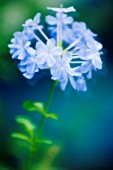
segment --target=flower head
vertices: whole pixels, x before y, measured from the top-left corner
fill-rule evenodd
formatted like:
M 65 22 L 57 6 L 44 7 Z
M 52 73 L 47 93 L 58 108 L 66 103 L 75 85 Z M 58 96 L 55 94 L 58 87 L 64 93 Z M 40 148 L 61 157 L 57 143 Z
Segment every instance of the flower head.
M 48 34 L 46 35 L 42 29 L 41 24 L 39 26 L 41 13 L 37 13 L 34 19 L 28 19 L 23 26 L 23 32 L 16 32 L 13 39 L 11 40 L 11 44 L 9 45 L 10 51 L 13 59 L 19 59 L 18 69 L 22 72 L 23 76 L 29 79 L 33 78 L 36 72 L 40 71 L 40 69 L 46 69 L 50 70 L 51 78 L 56 81 L 57 80 L 60 84 L 61 89 L 64 91 L 69 81 L 73 88 L 79 91 L 85 91 L 87 90 L 85 78 L 92 78 L 92 70 L 102 69 L 102 62 L 100 57 L 102 48 L 102 44 L 98 42 L 95 38 L 97 35 L 87 28 L 86 24 L 83 22 L 74 22 L 74 19 L 66 14 L 64 13 L 75 12 L 76 10 L 72 6 L 68 8 L 55 8 L 47 7 L 47 9 L 51 10 L 56 12 L 56 16 L 47 15 L 45 19 L 49 26 L 48 30 L 49 30 L 50 35 Z M 37 35 L 37 29 L 39 33 L 40 31 L 40 36 Z M 87 76 L 83 75 L 87 74 Z M 40 38 L 43 37 L 43 39 Z

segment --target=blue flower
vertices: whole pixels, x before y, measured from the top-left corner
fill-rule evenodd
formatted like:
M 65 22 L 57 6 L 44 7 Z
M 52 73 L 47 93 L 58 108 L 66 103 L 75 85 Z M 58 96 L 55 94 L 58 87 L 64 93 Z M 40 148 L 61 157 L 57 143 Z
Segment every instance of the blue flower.
M 25 59 L 21 61 L 18 66 L 19 70 L 24 74 L 22 75 L 28 79 L 30 79 L 34 76 L 35 72 L 38 72 L 39 71 L 39 67 L 36 55 L 36 51 L 32 48 L 31 48 L 26 52 L 28 52 L 25 58 L 23 58 Z
M 51 26 L 47 29 L 49 29 L 52 36 L 54 35 L 55 39 L 58 33 L 58 25 L 62 25 L 62 31 L 63 29 L 62 36 L 63 40 L 68 41 L 66 42 L 70 41 L 68 40 L 70 37 L 74 37 L 73 36 L 72 32 L 73 33 L 72 29 L 70 29 L 68 25 L 72 24 L 73 23 L 73 19 L 72 17 L 68 17 L 66 14 L 62 14 L 61 17 L 59 12 L 58 14 L 57 12 L 56 17 L 54 17 L 50 15 L 46 16 L 46 22 Z
M 24 28 L 28 27 L 32 29 L 33 30 L 37 29 L 37 25 L 38 26 L 41 28 L 43 28 L 40 24 L 39 26 L 41 14 L 39 13 L 37 13 L 34 18 L 35 19 L 30 19 L 26 20 L 25 24 L 23 24 L 23 25 Z
M 76 87 L 77 91 L 86 91 L 87 89 L 86 83 L 83 76 L 81 76 L 81 78 L 80 76 L 76 82 Z
M 37 42 L 36 47 L 36 54 L 38 62 L 40 65 L 44 65 L 45 64 L 49 67 L 53 66 L 55 64 L 56 60 L 55 61 L 55 56 L 60 56 L 62 53 L 62 48 L 58 47 L 56 47 L 56 43 L 54 39 L 50 39 L 48 40 L 46 45 L 41 42 Z
M 93 33 L 90 29 L 87 29 L 87 27 L 85 23 L 83 22 L 74 22 L 72 25 L 72 29 L 74 33 L 74 38 L 81 38 L 79 37 L 83 36 L 81 37 L 86 36 L 86 32 L 87 34 L 87 36 L 92 36 L 93 37 L 97 36 L 97 35 Z
M 100 52 L 98 50 L 102 48 L 100 42 L 99 44 L 96 40 L 93 47 L 92 45 L 92 49 L 89 49 L 85 51 L 86 50 L 81 50 L 79 53 L 80 58 L 86 61 L 81 65 L 81 72 L 84 73 L 88 73 L 87 77 L 90 79 L 91 77 L 92 79 L 92 70 L 101 69 L 102 69 L 102 62 L 100 56 Z
M 28 37 L 23 34 L 25 33 L 21 32 L 17 32 L 14 34 L 14 38 L 11 40 L 11 44 L 8 45 L 8 46 L 10 49 L 10 53 L 12 54 L 12 58 L 15 59 L 23 60 L 25 57 L 26 55 L 26 51 L 31 47 L 29 47 L 31 43 L 32 42 L 28 41 Z
M 71 43 L 75 41 L 78 41 L 78 43 L 77 43 L 75 48 L 73 47 L 74 48 L 73 51 L 75 52 L 77 47 L 77 49 L 86 49 L 90 48 L 87 46 L 91 43 L 91 39 L 95 40 L 94 39 L 95 36 L 96 38 L 97 34 L 95 34 L 89 29 L 87 29 L 86 24 L 83 22 L 74 22 L 72 25 L 72 34 L 71 38 L 69 34 L 70 40 L 69 38 L 70 42 Z
M 66 13 L 71 12 L 75 12 L 77 10 L 72 6 L 67 8 L 64 8 L 60 7 L 62 8 L 57 8 L 47 7 L 48 10 L 51 10 L 57 12 L 62 12 Z
M 76 84 L 74 79 L 73 76 L 81 76 L 80 72 L 76 71 L 74 70 L 76 69 L 71 68 L 70 65 L 70 61 L 72 60 L 72 56 L 71 53 L 67 52 L 66 51 L 62 57 L 58 56 L 55 57 L 56 61 L 56 62 L 50 69 L 53 81 L 54 80 L 58 80 L 60 81 L 60 85 L 62 90 L 65 90 L 66 86 L 68 82 L 68 80 L 69 80 L 73 88 L 76 89 Z
M 60 19 L 60 14 L 58 13 L 57 12 L 56 17 L 54 17 L 50 15 L 46 16 L 46 21 L 49 25 L 54 26 L 55 26 L 59 23 L 61 18 Z M 65 25 L 72 24 L 73 22 L 73 18 L 72 17 L 68 17 L 66 14 L 62 14 L 62 24 Z

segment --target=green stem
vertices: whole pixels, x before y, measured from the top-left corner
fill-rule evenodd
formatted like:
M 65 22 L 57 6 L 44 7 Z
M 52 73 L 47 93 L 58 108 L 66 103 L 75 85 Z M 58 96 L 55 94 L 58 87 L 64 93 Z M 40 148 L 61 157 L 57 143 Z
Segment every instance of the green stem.
M 33 155 L 33 151 L 30 150 L 29 155 L 27 162 L 27 164 L 25 170 L 30 170 L 31 168 L 32 161 Z
M 45 110 L 47 114 L 47 111 L 48 113 L 49 107 L 51 103 L 52 98 L 56 84 L 55 80 L 52 84 L 50 92 L 48 98 L 47 102 L 45 106 Z M 38 140 L 39 136 L 40 137 L 44 124 L 46 117 L 47 116 L 43 115 L 40 122 L 37 134 L 36 136 L 36 140 Z
M 38 140 L 42 132 L 46 117 L 44 114 L 41 119 L 37 133 L 33 143 L 33 147 L 36 147 L 37 143 Z M 57 83 L 55 80 L 52 84 L 49 95 L 47 101 L 46 106 L 45 104 L 45 108 L 46 114 L 48 112 L 51 102 L 55 87 Z M 32 150 L 31 150 L 29 154 L 29 158 L 27 162 L 27 166 L 26 170 L 30 170 L 32 161 L 33 155 L 34 154 Z

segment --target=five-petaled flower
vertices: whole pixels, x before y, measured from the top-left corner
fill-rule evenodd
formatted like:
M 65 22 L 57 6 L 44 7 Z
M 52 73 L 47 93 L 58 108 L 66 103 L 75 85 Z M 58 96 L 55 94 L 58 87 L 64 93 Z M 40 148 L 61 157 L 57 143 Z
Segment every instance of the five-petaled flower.
M 54 39 L 50 39 L 48 40 L 46 45 L 41 42 L 37 42 L 36 47 L 36 54 L 38 61 L 39 64 L 41 65 L 45 64 L 49 67 L 51 67 L 56 63 L 55 56 L 60 56 L 62 53 L 62 48 L 58 47 L 56 47 L 56 43 Z
M 72 57 L 71 53 L 67 52 L 61 57 L 60 56 L 56 56 L 56 62 L 53 67 L 52 66 L 50 70 L 51 70 L 52 79 L 54 80 L 58 80 L 60 81 L 61 89 L 64 90 L 65 90 L 65 88 L 68 82 L 69 79 L 70 81 L 70 82 L 73 88 L 76 89 L 76 84 L 74 79 L 73 76 L 77 76 L 77 77 L 81 76 L 81 73 L 70 67 L 70 64 L 69 64 L 72 59 Z
M 25 35 L 23 32 L 16 32 L 15 34 L 14 32 L 14 37 L 11 41 L 12 44 L 9 44 L 8 46 L 10 49 L 10 53 L 12 54 L 12 58 L 15 59 L 19 59 L 20 60 L 24 59 L 26 55 L 26 51 L 28 50 L 31 43 L 32 42 L 28 41 L 28 37 L 26 36 Z

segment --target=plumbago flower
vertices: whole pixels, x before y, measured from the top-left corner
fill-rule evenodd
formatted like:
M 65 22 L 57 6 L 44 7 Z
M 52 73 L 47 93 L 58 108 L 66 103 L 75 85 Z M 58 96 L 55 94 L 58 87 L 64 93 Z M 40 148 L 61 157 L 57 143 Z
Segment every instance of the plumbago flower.
M 23 60 L 24 59 L 26 55 L 26 52 L 29 48 L 31 43 L 32 42 L 28 41 L 28 37 L 23 34 L 25 33 L 21 32 L 16 32 L 15 34 L 14 32 L 14 37 L 11 41 L 12 44 L 9 45 L 10 51 L 11 55 L 12 53 L 12 58 L 15 59 Z
M 49 67 L 51 67 L 56 63 L 55 56 L 60 56 L 62 53 L 62 49 L 61 47 L 57 47 L 56 44 L 55 40 L 53 39 L 48 39 L 47 43 L 46 45 L 41 42 L 37 42 L 36 47 L 36 54 L 38 61 L 39 64 L 41 65 L 45 64 Z
M 61 82 L 60 86 L 61 84 L 61 89 L 64 90 L 65 90 L 66 84 L 67 86 L 68 80 L 69 80 L 73 88 L 76 89 L 76 83 L 73 77 L 76 76 L 78 77 L 81 76 L 81 73 L 77 71 L 77 68 L 75 71 L 75 68 L 71 68 L 69 62 L 70 64 L 71 59 L 72 61 L 72 56 L 70 52 L 65 52 L 67 53 L 64 53 L 62 57 L 58 56 L 56 56 L 56 62 L 53 66 L 52 68 L 51 66 L 51 71 L 52 79 L 55 80 L 59 80 Z
M 63 8 L 64 7 L 59 8 L 55 8 L 47 7 L 47 9 L 52 11 L 56 13 L 55 16 L 48 15 L 45 19 L 47 24 L 49 25 L 48 30 L 50 34 L 50 37 L 47 37 L 43 30 L 44 26 L 40 25 L 40 20 L 41 14 L 37 13 L 34 19 L 28 19 L 23 26 L 23 32 L 15 32 L 13 40 L 12 38 L 11 43 L 9 46 L 11 55 L 13 59 L 17 59 L 19 61 L 18 66 L 19 70 L 22 72 L 23 76 L 30 80 L 35 74 L 35 73 L 43 69 L 50 69 L 51 79 L 59 82 L 62 90 L 65 90 L 67 84 L 69 81 L 73 88 L 79 91 L 86 91 L 87 89 L 85 78 L 92 79 L 92 70 L 96 71 L 98 69 L 102 69 L 102 62 L 100 57 L 102 48 L 102 44 L 96 40 L 97 35 L 87 28 L 86 24 L 83 22 L 74 22 L 74 19 L 66 14 L 77 11 L 73 8 L 75 7 Z M 36 34 L 37 29 L 46 41 L 42 41 L 38 35 Z M 36 38 L 36 44 L 32 47 L 32 40 Z M 52 38 L 53 33 L 56 35 Z M 65 43 L 65 47 L 63 46 Z

